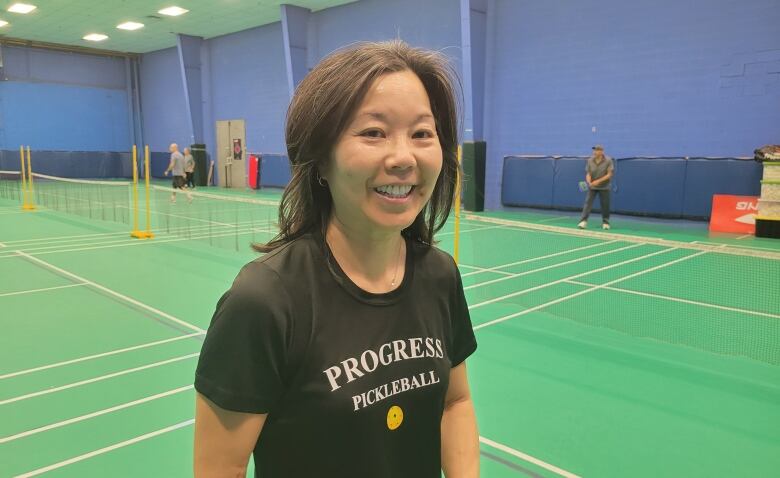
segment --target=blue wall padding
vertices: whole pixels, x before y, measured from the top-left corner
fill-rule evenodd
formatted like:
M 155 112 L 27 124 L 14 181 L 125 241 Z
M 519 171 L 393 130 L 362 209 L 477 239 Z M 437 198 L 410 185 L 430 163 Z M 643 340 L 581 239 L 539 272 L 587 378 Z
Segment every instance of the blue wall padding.
M 30 145 L 40 150 L 86 150 L 98 152 L 128 150 L 131 144 L 127 93 L 123 90 L 56 84 L 0 81 L 0 119 L 4 119 L 3 133 L 0 137 L 0 148 L 10 149 L 21 144 Z
M 579 182 L 584 180 L 586 160 L 581 158 L 560 158 L 555 161 L 555 173 L 553 187 L 553 207 L 561 209 L 578 209 L 582 208 L 584 200 L 584 194 L 578 190 L 578 186 Z
M 553 195 L 554 159 L 548 157 L 542 158 L 526 159 L 506 156 L 504 166 L 504 179 L 502 183 L 502 202 L 506 205 L 545 207 L 549 208 L 553 206 Z
M 756 196 L 760 195 L 760 182 L 763 173 L 761 163 L 755 161 L 737 160 L 721 160 L 691 159 L 686 162 L 687 166 L 686 179 L 684 188 L 685 192 L 683 203 L 683 215 L 687 217 L 709 217 L 711 211 L 713 194 L 726 194 Z
M 70 178 L 129 178 L 132 174 L 130 153 L 123 152 L 67 151 L 31 151 L 31 157 L 32 169 L 34 173 Z M 0 170 L 10 170 L 17 171 L 21 168 L 19 150 L 2 150 L 0 154 Z
M 615 177 L 612 182 L 612 211 L 627 214 L 700 219 L 709 218 L 713 194 L 759 195 L 762 172 L 761 164 L 755 161 L 731 159 L 635 158 L 622 158 L 615 161 Z M 504 171 L 502 185 L 502 204 L 506 206 L 523 206 L 550 207 L 558 209 L 581 209 L 585 195 L 578 190 L 578 183 L 585 178 L 585 160 L 580 158 L 524 158 L 508 156 L 504 158 Z M 548 203 L 550 189 L 553 198 Z
M 684 192 L 686 162 L 682 159 L 640 159 L 626 158 L 617 162 L 616 181 L 613 185 L 612 208 L 614 212 L 671 217 L 681 217 Z
M 263 154 L 260 163 L 260 187 L 285 187 L 289 182 L 291 178 L 291 170 L 289 161 L 287 155 L 273 154 Z
M 152 177 L 159 178 L 164 178 L 164 172 L 167 168 L 169 164 L 170 160 L 170 152 L 150 152 L 150 156 L 151 170 Z

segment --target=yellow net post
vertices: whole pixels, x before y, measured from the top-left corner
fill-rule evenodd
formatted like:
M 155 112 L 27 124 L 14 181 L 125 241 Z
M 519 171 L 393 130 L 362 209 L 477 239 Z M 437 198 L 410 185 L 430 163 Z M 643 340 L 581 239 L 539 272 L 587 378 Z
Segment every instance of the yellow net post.
M 454 259 L 456 263 L 459 263 L 460 222 L 461 194 L 461 178 L 460 173 L 462 149 L 460 145 L 458 145 L 457 156 L 458 165 L 456 179 L 454 214 L 455 214 L 454 221 Z
M 149 239 L 154 237 L 154 235 L 151 231 L 151 218 L 150 195 L 150 155 L 149 146 L 145 144 L 144 164 L 145 186 L 146 219 L 146 225 L 145 238 Z
M 139 230 L 139 219 L 138 196 L 138 177 L 137 146 L 133 144 L 132 153 L 132 169 L 133 181 L 132 185 L 133 195 L 132 205 L 133 223 L 133 229 L 131 232 L 131 237 L 141 239 L 145 238 L 144 233 Z
M 31 164 L 31 151 L 29 146 L 27 146 L 27 187 L 29 194 L 29 198 L 27 202 L 23 205 L 23 210 L 35 210 L 36 208 L 35 203 L 33 179 Z M 24 168 L 24 164 L 22 164 L 23 170 Z
M 22 209 L 26 209 L 28 202 L 28 198 L 26 176 L 26 164 L 25 160 L 24 147 L 20 144 L 20 158 L 21 166 L 20 173 L 22 185 Z

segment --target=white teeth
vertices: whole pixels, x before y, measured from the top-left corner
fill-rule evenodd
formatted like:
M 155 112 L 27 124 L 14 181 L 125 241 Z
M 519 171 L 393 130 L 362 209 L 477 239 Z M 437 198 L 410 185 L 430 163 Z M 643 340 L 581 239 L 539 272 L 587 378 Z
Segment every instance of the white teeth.
M 378 192 L 388 196 L 395 197 L 404 197 L 408 195 L 411 190 L 413 186 L 409 185 L 388 185 L 386 186 L 381 186 L 374 189 Z

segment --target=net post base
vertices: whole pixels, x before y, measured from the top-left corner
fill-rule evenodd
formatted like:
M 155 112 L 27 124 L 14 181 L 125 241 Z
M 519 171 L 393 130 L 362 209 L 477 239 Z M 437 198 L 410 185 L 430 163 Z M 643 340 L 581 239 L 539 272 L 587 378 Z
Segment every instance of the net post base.
M 27 211 L 33 211 L 37 209 L 38 208 L 34 205 L 30 204 L 26 204 L 22 206 L 22 210 Z
M 154 237 L 154 234 L 150 232 L 142 231 L 132 231 L 130 235 L 135 238 L 140 239 L 150 239 Z

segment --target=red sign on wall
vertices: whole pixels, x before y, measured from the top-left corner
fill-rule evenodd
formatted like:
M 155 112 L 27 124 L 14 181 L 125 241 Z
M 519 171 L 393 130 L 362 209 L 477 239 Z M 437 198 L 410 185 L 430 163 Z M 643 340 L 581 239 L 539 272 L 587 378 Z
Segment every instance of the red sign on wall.
M 709 230 L 715 232 L 724 232 L 746 234 L 755 234 L 755 217 L 757 213 L 758 203 L 758 197 L 752 196 L 714 195 Z

